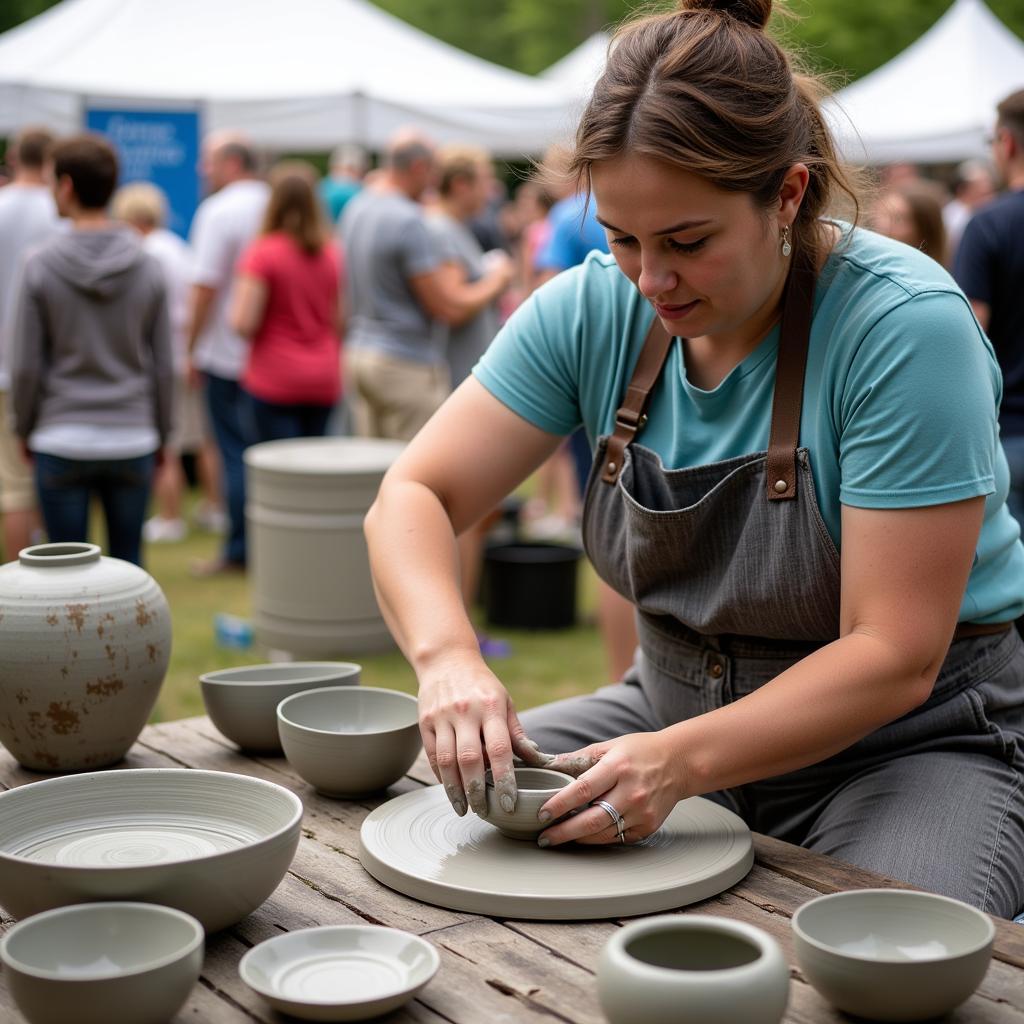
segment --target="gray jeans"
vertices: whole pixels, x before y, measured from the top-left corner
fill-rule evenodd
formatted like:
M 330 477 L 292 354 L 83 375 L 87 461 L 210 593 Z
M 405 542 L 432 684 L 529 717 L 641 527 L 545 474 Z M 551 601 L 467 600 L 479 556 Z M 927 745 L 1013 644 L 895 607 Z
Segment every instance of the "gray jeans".
M 956 897 L 997 916 L 1013 917 L 1024 905 L 1024 645 L 1015 629 L 1002 634 L 961 640 L 952 646 L 928 703 L 823 762 L 795 772 L 707 796 L 739 814 L 752 829 L 938 893 Z M 737 699 L 775 677 L 805 652 L 782 644 L 720 639 L 700 644 L 671 644 L 673 681 L 678 687 L 672 701 L 683 719 Z M 643 665 L 636 677 L 593 693 L 531 709 L 520 715 L 529 736 L 548 752 L 563 752 L 632 732 L 654 731 L 672 723 L 662 719 L 640 680 Z M 708 657 L 725 668 L 716 671 L 715 699 L 708 700 Z M 667 666 L 661 663 L 658 674 L 663 679 Z

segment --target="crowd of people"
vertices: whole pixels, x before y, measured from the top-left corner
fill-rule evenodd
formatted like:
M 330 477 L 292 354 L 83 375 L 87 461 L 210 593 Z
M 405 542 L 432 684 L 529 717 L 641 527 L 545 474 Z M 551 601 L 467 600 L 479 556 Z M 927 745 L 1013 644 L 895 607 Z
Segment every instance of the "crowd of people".
M 568 176 L 569 147 L 553 147 L 511 198 L 488 153 L 472 146 L 438 147 L 415 129 L 397 133 L 373 170 L 366 150 L 347 143 L 331 153 L 323 178 L 305 161 L 285 160 L 264 173 L 262 158 L 241 135 L 217 133 L 203 141 L 201 172 L 207 194 L 195 213 L 187 241 L 168 229 L 167 197 L 150 182 L 119 185 L 117 155 L 102 138 L 88 134 L 56 141 L 43 129 L 25 128 L 6 151 L 11 183 L 0 190 L 0 497 L 4 551 L 9 558 L 41 533 L 55 540 L 83 538 L 91 498 L 98 495 L 106 513 L 109 552 L 139 562 L 142 538 L 157 544 L 187 536 L 185 490 L 190 478 L 202 492 L 191 511 L 194 525 L 225 534 L 218 558 L 191 566 L 196 576 L 243 571 L 246 563 L 244 450 L 258 441 L 338 433 L 409 441 L 467 377 L 511 312 L 541 284 L 610 246 L 592 201 Z M 1024 103 L 1019 93 L 1001 106 L 992 164 L 974 159 L 959 166 L 948 185 L 910 165 L 886 167 L 866 214 L 866 225 L 928 254 L 955 274 L 997 347 L 1006 383 L 1001 426 L 1012 473 L 1011 506 L 1024 515 L 1024 348 L 1015 282 L 1022 271 L 1013 219 L 1024 172 Z M 593 441 L 579 428 L 542 466 L 526 513 L 538 537 L 577 537 Z M 637 641 L 631 605 L 601 583 L 597 605 L 612 679 L 627 670 Z M 489 517 L 459 538 L 465 600 L 475 594 Z M 1008 195 L 997 199 L 998 182 L 1009 184 Z

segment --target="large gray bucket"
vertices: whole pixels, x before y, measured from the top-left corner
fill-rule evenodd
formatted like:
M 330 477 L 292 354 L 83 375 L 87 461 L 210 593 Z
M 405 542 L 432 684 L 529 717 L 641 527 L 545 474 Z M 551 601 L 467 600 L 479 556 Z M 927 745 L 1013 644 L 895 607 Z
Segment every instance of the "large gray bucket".
M 394 646 L 375 600 L 362 524 L 385 472 L 405 446 L 400 442 L 329 437 L 274 441 L 251 446 L 245 453 L 247 500 L 246 512 L 254 625 L 258 640 L 268 647 L 285 651 L 302 658 L 317 658 L 387 650 Z

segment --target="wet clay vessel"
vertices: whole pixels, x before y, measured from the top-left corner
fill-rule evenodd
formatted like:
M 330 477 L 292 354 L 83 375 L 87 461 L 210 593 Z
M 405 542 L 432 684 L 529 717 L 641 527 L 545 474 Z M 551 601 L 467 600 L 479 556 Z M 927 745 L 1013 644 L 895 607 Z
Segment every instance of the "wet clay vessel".
M 102 556 L 98 546 L 82 543 L 37 545 L 23 550 L 16 561 L 0 567 L 0 740 L 25 768 L 45 772 L 89 770 L 118 762 L 138 737 L 154 705 L 167 669 L 171 648 L 171 620 L 167 602 L 159 586 L 144 570 L 128 562 Z
M 557 822 L 540 822 L 537 816 L 542 806 L 560 790 L 574 782 L 573 777 L 563 773 L 546 769 L 518 767 L 514 769 L 517 788 L 517 800 L 514 811 L 508 812 L 501 807 L 491 772 L 485 774 L 486 813 L 482 817 L 510 839 L 535 841 L 539 833 Z

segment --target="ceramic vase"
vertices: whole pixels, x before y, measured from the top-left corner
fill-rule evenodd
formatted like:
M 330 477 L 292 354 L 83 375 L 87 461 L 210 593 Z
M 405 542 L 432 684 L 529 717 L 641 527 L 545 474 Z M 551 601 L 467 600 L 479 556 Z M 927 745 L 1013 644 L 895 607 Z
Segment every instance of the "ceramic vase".
M 606 944 L 599 959 L 597 977 L 600 1005 L 612 1024 L 779 1024 L 787 1008 L 789 987 L 789 971 L 778 943 L 763 931 L 743 922 L 703 915 L 671 915 L 637 921 L 620 929 Z
M 44 772 L 63 772 L 94 769 L 119 761 L 139 735 L 153 707 L 167 669 L 171 648 L 170 610 L 159 585 L 142 569 L 125 561 L 101 556 L 99 546 L 83 543 L 42 544 L 22 550 L 18 560 L 0 567 L 0 740 L 25 768 Z

